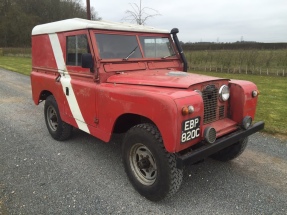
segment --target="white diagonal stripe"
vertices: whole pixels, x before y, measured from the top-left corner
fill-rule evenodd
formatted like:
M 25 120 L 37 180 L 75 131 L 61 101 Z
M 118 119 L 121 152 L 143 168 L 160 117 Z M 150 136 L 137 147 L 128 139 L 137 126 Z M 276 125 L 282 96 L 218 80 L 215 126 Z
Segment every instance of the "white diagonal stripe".
M 75 119 L 79 129 L 84 131 L 88 133 L 90 133 L 89 129 L 86 124 L 83 117 L 76 98 L 71 84 L 71 78 L 67 71 L 64 59 L 62 50 L 60 44 L 59 39 L 57 34 L 53 33 L 54 34 L 49 34 L 49 36 L 53 51 L 57 66 L 58 71 L 61 76 L 60 81 L 61 82 L 64 94 L 66 97 L 69 106 L 73 116 Z M 66 95 L 66 86 L 69 90 L 69 96 Z

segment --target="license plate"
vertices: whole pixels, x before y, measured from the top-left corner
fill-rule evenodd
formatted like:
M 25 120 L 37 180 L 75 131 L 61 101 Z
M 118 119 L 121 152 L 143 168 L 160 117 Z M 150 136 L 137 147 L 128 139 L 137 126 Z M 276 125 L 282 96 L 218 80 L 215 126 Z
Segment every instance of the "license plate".
M 182 122 L 182 128 L 181 143 L 184 143 L 194 139 L 200 136 L 200 117 L 196 117 L 196 118 L 189 119 Z

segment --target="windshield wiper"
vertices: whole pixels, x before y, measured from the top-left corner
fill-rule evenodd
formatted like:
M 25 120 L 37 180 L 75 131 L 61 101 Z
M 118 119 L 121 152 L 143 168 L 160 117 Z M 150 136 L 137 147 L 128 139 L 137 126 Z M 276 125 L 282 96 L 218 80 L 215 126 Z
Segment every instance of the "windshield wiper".
M 133 55 L 138 47 L 137 45 L 129 54 L 127 57 L 123 58 L 123 60 L 128 60 L 131 55 Z
M 175 52 L 174 54 L 168 55 L 161 58 L 161 59 L 165 59 L 176 55 Z

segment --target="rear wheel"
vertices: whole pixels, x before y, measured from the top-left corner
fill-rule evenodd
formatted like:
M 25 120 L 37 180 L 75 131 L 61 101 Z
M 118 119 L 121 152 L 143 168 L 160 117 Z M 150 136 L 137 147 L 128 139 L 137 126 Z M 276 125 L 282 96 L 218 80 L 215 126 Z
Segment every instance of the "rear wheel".
M 240 155 L 242 154 L 246 147 L 248 142 L 248 138 L 245 138 L 228 147 L 223 149 L 212 155 L 210 157 L 216 160 L 225 162 L 234 159 Z
M 54 96 L 50 95 L 51 96 L 48 96 L 45 102 L 44 111 L 46 125 L 50 134 L 54 139 L 59 140 L 65 140 L 69 138 L 71 136 L 73 127 L 63 121 L 62 120 L 60 116 L 58 106 Z
M 176 167 L 176 159 L 175 155 L 167 152 L 164 147 L 161 136 L 158 130 L 154 125 L 146 123 L 147 124 L 140 124 L 135 126 L 128 131 L 123 142 L 122 151 L 124 167 L 129 179 L 136 190 L 143 196 L 152 201 L 158 201 L 166 197 L 173 195 L 180 187 L 183 175 L 181 170 Z

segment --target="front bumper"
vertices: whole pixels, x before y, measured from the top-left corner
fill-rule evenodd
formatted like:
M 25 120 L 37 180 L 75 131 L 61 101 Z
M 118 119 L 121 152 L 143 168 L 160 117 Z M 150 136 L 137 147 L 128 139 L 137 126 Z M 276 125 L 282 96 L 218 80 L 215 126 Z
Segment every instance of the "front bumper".
M 264 122 L 261 121 L 256 123 L 250 127 L 246 130 L 238 130 L 222 137 L 216 140 L 214 143 L 210 144 L 206 144 L 203 146 L 199 148 L 187 153 L 183 155 L 178 155 L 177 158 L 177 167 L 180 168 L 188 164 L 192 164 L 197 162 L 221 150 L 239 141 L 239 140 L 249 136 L 255 133 L 264 128 Z

